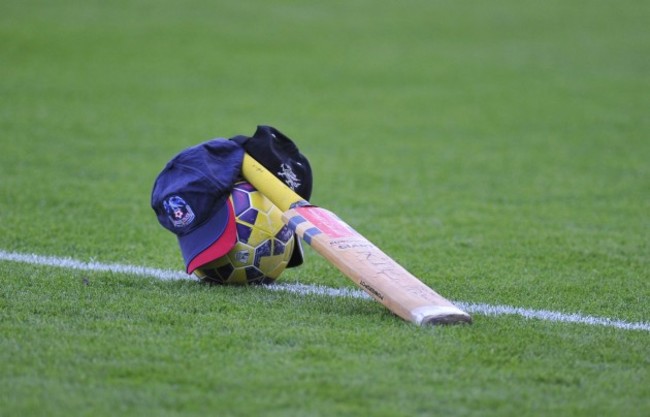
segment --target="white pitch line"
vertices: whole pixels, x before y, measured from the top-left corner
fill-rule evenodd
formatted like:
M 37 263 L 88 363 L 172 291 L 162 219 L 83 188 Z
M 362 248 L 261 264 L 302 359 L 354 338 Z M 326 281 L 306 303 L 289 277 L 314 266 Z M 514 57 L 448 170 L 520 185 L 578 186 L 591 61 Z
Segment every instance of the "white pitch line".
M 123 264 L 107 264 L 94 261 L 86 262 L 68 258 L 19 253 L 0 250 L 0 261 L 8 261 L 28 264 L 94 272 L 108 272 L 145 277 L 151 277 L 165 281 L 176 280 L 196 280 L 196 278 L 183 272 Z M 632 322 L 602 317 L 597 317 L 543 310 L 536 310 L 510 306 L 485 304 L 455 301 L 454 303 L 467 312 L 486 316 L 517 315 L 529 319 L 536 319 L 555 322 L 583 324 L 610 327 L 626 330 L 633 330 L 650 331 L 650 322 Z M 346 288 L 334 288 L 316 285 L 311 285 L 295 283 L 279 283 L 265 287 L 271 290 L 288 292 L 303 295 L 313 295 L 367 299 L 372 298 L 361 290 Z
M 181 272 L 138 266 L 118 264 L 107 264 L 93 261 L 85 262 L 69 258 L 65 258 L 32 254 L 26 254 L 11 252 L 0 250 L 0 260 L 24 263 L 43 266 L 49 266 L 67 269 L 98 272 L 111 272 L 119 274 L 123 274 L 147 277 L 152 277 L 166 281 L 170 280 L 193 279 L 193 277 Z

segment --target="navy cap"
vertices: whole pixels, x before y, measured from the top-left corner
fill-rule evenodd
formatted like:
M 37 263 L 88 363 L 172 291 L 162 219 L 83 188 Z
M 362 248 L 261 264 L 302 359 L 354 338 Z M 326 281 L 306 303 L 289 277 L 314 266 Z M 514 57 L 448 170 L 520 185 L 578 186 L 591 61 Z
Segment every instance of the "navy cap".
M 274 127 L 263 125 L 258 125 L 253 137 L 237 136 L 230 139 L 241 144 L 248 153 L 305 200 L 309 200 L 311 196 L 313 183 L 312 172 L 308 159 L 302 154 L 292 140 Z M 303 264 L 302 246 L 299 239 L 296 239 L 293 252 L 287 266 L 289 268 Z
M 225 139 L 214 139 L 195 146 L 185 149 L 168 162 L 155 181 L 151 197 L 151 205 L 161 225 L 176 234 L 188 275 L 200 266 L 223 256 L 235 245 L 237 237 L 234 211 L 228 197 L 240 173 L 244 150 L 239 144 Z

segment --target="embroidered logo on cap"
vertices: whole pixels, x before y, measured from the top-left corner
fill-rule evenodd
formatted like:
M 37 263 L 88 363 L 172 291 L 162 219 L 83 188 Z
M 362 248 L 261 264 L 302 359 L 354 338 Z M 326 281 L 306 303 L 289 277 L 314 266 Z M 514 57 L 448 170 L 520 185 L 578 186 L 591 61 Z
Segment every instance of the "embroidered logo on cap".
M 163 205 L 168 217 L 174 226 L 178 228 L 189 225 L 196 218 L 190 206 L 179 196 L 170 196 L 167 200 L 163 201 Z
M 284 178 L 286 183 L 291 189 L 295 191 L 299 186 L 300 188 L 301 183 L 297 175 L 293 171 L 292 167 L 288 164 L 282 163 L 280 166 L 281 171 L 278 172 L 277 175 Z

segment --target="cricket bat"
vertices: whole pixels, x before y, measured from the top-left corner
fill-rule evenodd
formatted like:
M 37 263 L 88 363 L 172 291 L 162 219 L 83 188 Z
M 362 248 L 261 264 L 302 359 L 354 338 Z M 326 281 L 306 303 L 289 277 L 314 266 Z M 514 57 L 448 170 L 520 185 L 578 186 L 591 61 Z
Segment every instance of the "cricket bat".
M 457 307 L 425 284 L 334 214 L 328 210 L 311 204 L 296 193 L 247 153 L 243 159 L 242 172 L 245 179 L 283 211 L 283 220 L 298 236 L 372 297 L 398 316 L 417 325 L 426 325 L 471 323 L 471 316 Z

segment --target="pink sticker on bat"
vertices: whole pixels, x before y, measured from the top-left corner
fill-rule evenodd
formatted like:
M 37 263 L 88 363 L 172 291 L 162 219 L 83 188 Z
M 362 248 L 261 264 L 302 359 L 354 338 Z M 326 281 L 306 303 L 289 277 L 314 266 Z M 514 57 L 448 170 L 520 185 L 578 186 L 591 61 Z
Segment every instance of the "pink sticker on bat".
M 302 217 L 311 223 L 326 235 L 332 238 L 338 238 L 351 237 L 357 234 L 351 227 L 346 224 L 330 211 L 318 207 L 311 206 L 307 207 L 299 207 L 295 209 Z

